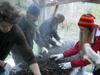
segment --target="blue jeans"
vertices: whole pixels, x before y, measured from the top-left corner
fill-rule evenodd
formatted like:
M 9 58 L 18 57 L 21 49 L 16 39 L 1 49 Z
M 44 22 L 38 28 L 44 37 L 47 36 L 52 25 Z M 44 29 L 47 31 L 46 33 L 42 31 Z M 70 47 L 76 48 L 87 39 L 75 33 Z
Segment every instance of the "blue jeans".
M 4 67 L 0 67 L 0 75 L 5 75 L 5 71 Z
M 100 69 L 97 69 L 96 71 L 96 66 L 93 71 L 93 75 L 100 75 Z

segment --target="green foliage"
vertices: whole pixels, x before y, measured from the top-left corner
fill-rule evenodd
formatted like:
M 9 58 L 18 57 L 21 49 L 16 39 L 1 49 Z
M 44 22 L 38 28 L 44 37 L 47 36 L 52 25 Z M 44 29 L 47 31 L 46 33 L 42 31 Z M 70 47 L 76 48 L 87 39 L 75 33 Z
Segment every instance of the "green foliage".
M 93 67 L 94 67 L 91 63 L 91 65 L 86 66 L 86 72 L 92 72 L 93 71 Z

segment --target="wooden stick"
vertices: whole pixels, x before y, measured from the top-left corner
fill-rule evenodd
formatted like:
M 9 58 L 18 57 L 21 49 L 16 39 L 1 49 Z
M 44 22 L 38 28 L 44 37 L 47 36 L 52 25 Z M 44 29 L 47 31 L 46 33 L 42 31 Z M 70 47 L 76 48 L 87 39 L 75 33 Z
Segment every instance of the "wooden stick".
M 100 4 L 100 0 L 64 0 L 60 1 L 55 1 L 57 2 L 54 1 L 47 4 L 47 6 L 54 6 L 64 4 L 75 2 L 87 2 Z

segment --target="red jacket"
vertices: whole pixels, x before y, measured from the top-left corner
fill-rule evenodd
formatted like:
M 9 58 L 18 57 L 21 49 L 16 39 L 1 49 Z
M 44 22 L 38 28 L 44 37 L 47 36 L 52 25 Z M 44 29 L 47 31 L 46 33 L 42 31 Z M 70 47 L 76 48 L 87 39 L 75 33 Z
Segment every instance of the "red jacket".
M 71 60 L 71 65 L 74 67 L 85 66 L 91 63 L 87 60 L 83 58 L 78 58 L 76 59 Z M 74 55 L 80 52 L 79 47 L 79 42 L 77 42 L 75 46 L 73 47 L 75 48 L 70 48 L 69 50 L 65 50 L 63 53 L 64 56 L 66 57 Z M 91 45 L 92 48 L 95 52 L 100 51 L 100 36 L 95 36 L 94 43 L 92 44 Z M 100 29 L 99 27 L 96 28 L 99 28 Z

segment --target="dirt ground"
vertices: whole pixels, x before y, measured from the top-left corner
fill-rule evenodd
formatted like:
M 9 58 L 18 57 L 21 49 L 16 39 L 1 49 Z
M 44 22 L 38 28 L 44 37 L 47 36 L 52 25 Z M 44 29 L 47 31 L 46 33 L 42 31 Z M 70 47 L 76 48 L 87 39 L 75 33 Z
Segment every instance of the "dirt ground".
M 69 61 L 69 58 L 60 60 L 58 61 L 53 61 L 55 60 L 48 58 L 51 56 L 49 55 L 60 53 L 69 48 L 72 48 L 74 44 L 74 42 L 70 41 L 72 42 L 68 41 L 67 40 L 66 44 L 61 47 L 57 47 L 49 48 L 49 53 L 48 54 L 44 53 L 40 53 L 40 56 L 37 57 L 37 61 L 39 64 L 39 65 L 42 75 L 69 75 L 71 70 L 73 69 L 65 70 L 61 70 L 58 65 L 58 63 L 66 61 Z M 29 70 L 27 66 L 25 64 L 21 64 L 19 65 L 14 68 L 13 69 L 10 74 L 11 75 L 32 75 L 32 74 Z

